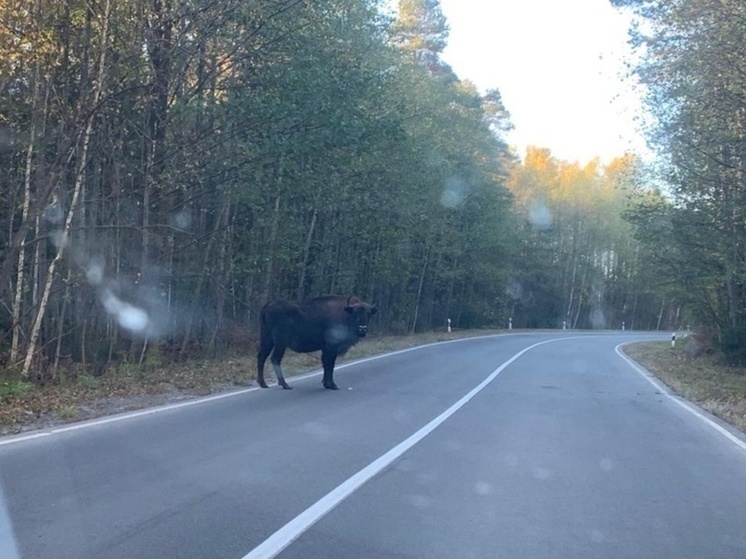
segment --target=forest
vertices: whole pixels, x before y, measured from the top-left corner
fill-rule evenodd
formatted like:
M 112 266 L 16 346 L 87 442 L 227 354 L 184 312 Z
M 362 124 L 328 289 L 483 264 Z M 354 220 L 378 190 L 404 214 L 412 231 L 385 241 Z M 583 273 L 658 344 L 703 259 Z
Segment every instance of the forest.
M 746 74 L 742 71 L 746 57 L 746 4 L 737 0 L 613 0 L 612 4 L 633 14 L 636 22 L 630 37 L 638 55 L 632 73 L 638 80 L 651 116 L 646 132 L 650 143 L 659 158 L 656 180 L 665 185 L 660 194 L 641 197 L 628 211 L 628 221 L 634 225 L 636 237 L 648 259 L 659 269 L 656 275 L 657 291 L 677 301 L 697 325 L 705 347 L 719 351 L 731 365 L 746 365 L 746 100 Z
M 628 153 L 608 162 L 562 162 L 540 146 L 516 154 L 505 141 L 512 122 L 498 90 L 479 91 L 440 59 L 449 34 L 438 0 L 401 0 L 393 15 L 377 0 L 2 0 L 0 8 L 0 365 L 7 374 L 51 381 L 72 364 L 98 376 L 118 362 L 142 362 L 152 350 L 172 360 L 211 357 L 252 347 L 262 304 L 277 298 L 296 300 L 327 293 L 355 294 L 379 306 L 371 331 L 404 334 L 443 328 L 449 318 L 455 328 L 661 329 L 700 328 L 727 351 L 746 341 L 744 322 L 743 124 L 746 118 L 741 60 L 745 9 L 735 1 L 613 2 L 650 23 L 638 29 L 637 45 L 647 53 L 637 71 L 658 121 L 651 135 L 666 156 L 665 189 L 647 165 Z

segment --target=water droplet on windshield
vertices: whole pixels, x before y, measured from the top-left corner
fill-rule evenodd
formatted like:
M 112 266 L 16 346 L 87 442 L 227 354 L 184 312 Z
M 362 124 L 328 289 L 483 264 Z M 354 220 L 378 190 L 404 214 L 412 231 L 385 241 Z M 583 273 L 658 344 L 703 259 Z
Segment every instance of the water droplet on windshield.
M 553 218 L 550 210 L 543 202 L 535 201 L 531 203 L 529 210 L 529 220 L 537 229 L 548 229 L 552 224 Z
M 468 184 L 464 180 L 453 177 L 446 180 L 443 192 L 441 196 L 441 204 L 446 207 L 452 209 L 457 207 L 461 204 L 468 192 L 469 188 Z
M 430 506 L 432 502 L 431 498 L 424 495 L 412 495 L 408 497 L 408 501 L 417 508 L 422 509 L 426 508 Z
M 494 493 L 494 486 L 486 482 L 482 481 L 478 481 L 474 486 L 474 490 L 478 495 L 485 496 L 489 495 Z
M 533 473 L 534 477 L 540 480 L 546 480 L 552 477 L 552 472 L 546 468 L 540 467 L 533 467 Z

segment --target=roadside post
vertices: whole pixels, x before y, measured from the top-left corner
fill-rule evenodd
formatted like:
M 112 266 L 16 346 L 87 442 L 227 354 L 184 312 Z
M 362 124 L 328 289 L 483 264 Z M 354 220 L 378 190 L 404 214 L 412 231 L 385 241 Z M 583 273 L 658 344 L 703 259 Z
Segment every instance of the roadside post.
M 671 348 L 674 348 L 676 343 L 676 332 L 672 333 L 671 344 Z
M 625 323 L 623 320 L 622 325 L 622 331 L 625 331 Z
M 451 319 L 449 318 L 447 318 L 447 332 L 450 333 L 451 333 L 452 330 L 451 325 Z
M 509 320 L 508 325 L 508 329 L 511 330 L 512 330 L 512 317 L 510 317 Z

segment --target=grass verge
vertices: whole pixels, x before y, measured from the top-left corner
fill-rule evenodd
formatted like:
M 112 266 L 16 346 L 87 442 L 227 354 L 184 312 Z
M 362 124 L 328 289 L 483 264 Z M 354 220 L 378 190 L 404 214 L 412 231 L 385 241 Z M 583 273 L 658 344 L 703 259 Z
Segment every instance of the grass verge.
M 628 345 L 623 348 L 625 353 L 646 368 L 669 387 L 677 394 L 693 402 L 746 433 L 746 368 L 724 366 L 714 355 L 691 357 L 688 341 L 685 340 L 674 348 L 670 348 L 670 342 L 647 342 Z
M 0 436 L 113 414 L 165 404 L 253 385 L 256 378 L 256 360 L 254 350 L 244 354 L 220 359 L 158 365 L 121 364 L 99 377 L 78 374 L 75 378 L 61 376 L 58 384 L 41 386 L 18 380 L 0 381 Z M 338 363 L 425 344 L 497 332 L 480 330 L 447 333 L 426 333 L 407 336 L 391 336 L 366 339 L 351 349 Z M 288 350 L 283 361 L 283 367 L 288 377 L 321 368 L 320 353 L 300 354 Z M 275 379 L 268 361 L 265 371 L 268 381 Z

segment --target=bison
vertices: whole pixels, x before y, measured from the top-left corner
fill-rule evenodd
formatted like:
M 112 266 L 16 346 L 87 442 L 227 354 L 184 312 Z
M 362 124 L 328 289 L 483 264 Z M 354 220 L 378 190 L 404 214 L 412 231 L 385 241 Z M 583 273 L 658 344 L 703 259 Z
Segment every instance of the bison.
M 292 389 L 285 381 L 281 366 L 281 361 L 287 348 L 303 353 L 321 350 L 321 356 L 323 367 L 323 385 L 325 389 L 337 390 L 333 375 L 336 358 L 344 353 L 366 335 L 370 318 L 378 309 L 354 296 L 325 295 L 297 303 L 281 300 L 268 303 L 262 308 L 260 316 L 260 341 L 257 356 L 258 371 L 257 380 L 261 387 L 268 388 L 264 378 L 264 364 L 271 352 L 271 361 L 279 385 L 286 389 Z

